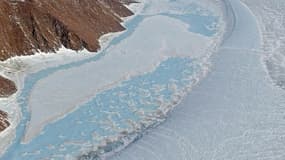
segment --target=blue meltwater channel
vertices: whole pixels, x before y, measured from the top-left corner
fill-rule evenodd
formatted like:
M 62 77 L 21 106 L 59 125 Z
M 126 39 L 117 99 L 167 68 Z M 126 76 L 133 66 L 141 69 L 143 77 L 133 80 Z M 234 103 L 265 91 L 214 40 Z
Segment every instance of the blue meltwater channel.
M 75 111 L 71 113 L 64 118 L 48 125 L 44 129 L 42 133 L 27 144 L 22 144 L 21 140 L 25 132 L 26 125 L 30 118 L 30 113 L 28 109 L 28 102 L 30 93 L 36 83 L 42 79 L 57 71 L 77 67 L 90 62 L 99 60 L 107 54 L 104 49 L 100 54 L 88 59 L 68 64 L 50 68 L 28 75 L 25 80 L 24 87 L 19 95 L 18 100 L 22 110 L 22 120 L 17 128 L 16 137 L 11 146 L 0 160 L 30 160 L 49 159 L 60 160 L 78 156 L 84 151 L 89 150 L 91 151 L 98 150 L 98 154 L 111 151 L 123 145 L 126 142 L 122 139 L 135 132 L 140 132 L 153 125 L 162 121 L 166 115 L 164 111 L 175 106 L 182 97 L 196 81 L 203 71 L 203 66 L 200 60 L 187 58 L 177 57 L 170 58 L 162 62 L 154 71 L 138 76 L 132 78 L 111 89 L 99 93 L 88 102 L 82 105 Z M 189 31 L 210 37 L 215 35 L 217 31 L 215 27 L 218 22 L 218 17 L 189 13 L 179 15 L 170 13 L 162 13 L 156 15 L 162 15 L 181 20 L 184 23 L 189 24 Z M 139 24 L 145 19 L 150 17 L 145 15 L 138 15 L 130 21 L 125 24 L 127 30 L 118 37 L 113 40 L 110 45 L 116 45 L 131 35 Z

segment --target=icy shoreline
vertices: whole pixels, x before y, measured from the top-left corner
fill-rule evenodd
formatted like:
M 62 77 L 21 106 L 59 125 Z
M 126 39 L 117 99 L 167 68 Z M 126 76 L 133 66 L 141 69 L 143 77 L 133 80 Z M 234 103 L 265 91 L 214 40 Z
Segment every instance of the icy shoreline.
M 9 116 L 9 120 L 11 124 L 6 130 L 0 133 L 0 137 L 2 141 L 0 143 L 0 157 L 2 156 L 12 143 L 15 137 L 15 133 L 18 125 L 21 119 L 21 108 L 19 105 L 17 98 L 21 93 L 24 86 L 24 81 L 28 74 L 29 75 L 45 69 L 71 63 L 74 62 L 79 61 L 93 57 L 99 54 L 109 46 L 110 42 L 121 34 L 126 31 L 121 32 L 113 33 L 109 33 L 104 35 L 100 37 L 99 41 L 101 48 L 98 52 L 94 53 L 89 53 L 86 49 L 77 52 L 63 47 L 59 49 L 56 53 L 41 53 L 37 52 L 36 54 L 28 56 L 19 56 L 13 57 L 3 62 L 0 62 L 0 75 L 8 78 L 12 80 L 16 84 L 18 91 L 13 95 L 7 98 L 0 98 L 0 109 L 8 112 Z M 135 13 L 134 15 L 123 19 L 122 25 L 123 26 L 137 16 L 136 14 L 140 13 L 144 7 L 143 4 L 131 4 L 126 6 Z
M 29 104 L 31 110 L 32 118 L 27 130 L 24 142 L 28 141 L 40 132 L 38 130 L 54 119 L 55 114 L 68 113 L 70 109 L 74 111 L 74 107 L 79 106 L 87 101 L 92 97 L 96 97 L 96 94 L 109 89 L 133 77 L 153 71 L 160 63 L 170 57 L 185 57 L 198 58 L 204 55 L 207 51 L 200 45 L 202 44 L 206 45 L 206 49 L 211 47 L 213 45 L 211 39 L 189 33 L 185 28 L 184 25 L 180 25 L 179 21 L 163 16 L 156 16 L 145 19 L 141 22 L 134 33 L 118 45 L 108 51 L 108 54 L 103 57 L 98 61 L 92 62 L 73 69 L 64 70 L 53 74 L 46 78 L 39 81 L 35 86 L 31 93 Z M 148 32 L 153 35 L 148 41 L 140 42 L 139 41 L 143 36 L 143 34 Z M 158 26 L 161 24 L 172 27 L 161 29 L 150 29 L 151 26 Z M 178 41 L 172 39 L 172 35 L 179 37 L 184 39 L 185 43 L 175 43 Z M 78 81 L 77 77 L 85 77 L 88 79 L 82 78 L 80 79 L 84 81 L 84 85 Z M 160 44 L 160 38 L 165 40 L 164 44 Z M 190 54 L 185 51 L 193 50 L 196 51 Z M 42 101 L 46 98 L 51 100 L 47 102 Z M 64 86 L 72 86 L 72 88 L 68 88 Z M 48 112 L 52 114 L 41 114 Z M 90 75 L 91 71 L 95 74 Z M 149 42 L 153 41 L 149 44 L 144 44 Z M 37 115 L 46 115 L 39 117 Z M 68 98 L 70 97 L 75 97 L 72 99 Z M 117 68 L 114 70 L 114 65 Z M 186 42 L 192 42 L 190 44 Z M 77 94 L 79 91 L 81 94 Z
M 206 63 L 205 66 L 207 63 L 207 61 L 208 57 L 214 52 L 212 51 L 216 49 L 214 48 L 210 48 L 212 49 L 207 51 L 207 55 L 205 55 L 203 63 Z M 170 108 L 171 109 L 173 106 L 165 110 L 165 112 L 168 112 Z M 206 74 L 206 73 L 208 70 L 206 68 L 205 73 L 202 74 Z M 216 44 L 217 42 L 217 41 L 220 39 L 215 39 Z M 175 23 L 179 24 L 181 24 L 176 21 Z M 186 26 L 182 26 L 185 27 L 186 29 Z M 179 55 L 180 54 L 176 55 L 179 56 Z M 222 27 L 221 25 L 220 27 Z M 219 34 L 221 34 L 220 32 Z M 183 56 L 185 56 L 184 54 Z M 154 118 L 153 116 L 152 118 Z

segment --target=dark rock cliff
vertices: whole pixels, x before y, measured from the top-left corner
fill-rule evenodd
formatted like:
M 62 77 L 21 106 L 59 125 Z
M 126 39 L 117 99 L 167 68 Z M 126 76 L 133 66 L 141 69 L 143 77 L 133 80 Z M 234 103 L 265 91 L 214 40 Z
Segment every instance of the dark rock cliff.
M 7 79 L 0 76 L 0 98 L 2 97 L 6 97 L 13 94 L 17 91 L 17 89 L 14 83 L 14 82 L 11 81 Z
M 115 32 L 124 30 L 120 23 L 122 22 L 121 18 L 129 16 L 133 14 L 124 4 L 129 4 L 134 2 L 131 0 L 0 0 L 0 61 L 3 61 L 15 56 L 22 55 L 31 55 L 38 51 L 45 52 L 54 52 L 62 46 L 75 50 L 80 50 L 84 48 L 90 51 L 96 51 L 100 48 L 98 40 L 102 35 L 111 32 Z M 0 98 L 9 96 L 16 92 L 16 87 L 13 82 L 0 76 Z M 7 119 L 8 114 L 0 110 L 0 132 L 10 125 Z
M 0 98 L 2 97 L 6 97 L 10 95 L 11 95 L 17 91 L 16 87 L 14 83 L 14 82 L 11 81 L 0 76 Z M 0 110 L 0 132 L 1 132 L 6 129 L 6 128 L 10 126 L 10 124 L 8 120 L 8 114 L 5 112 Z
M 132 16 L 132 12 L 125 7 L 122 1 L 114 0 L 31 0 L 19 1 L 15 0 L 0 0 L 0 60 L 5 60 L 13 56 L 20 55 L 30 55 L 37 51 L 47 52 L 56 50 L 63 45 L 67 48 L 78 50 L 85 48 L 90 51 L 96 51 L 100 48 L 98 38 L 104 34 L 111 32 L 121 31 L 125 29 L 120 25 L 121 17 Z
M 8 114 L 7 113 L 0 110 L 0 132 L 4 131 L 6 128 L 10 126 L 10 123 L 8 121 Z

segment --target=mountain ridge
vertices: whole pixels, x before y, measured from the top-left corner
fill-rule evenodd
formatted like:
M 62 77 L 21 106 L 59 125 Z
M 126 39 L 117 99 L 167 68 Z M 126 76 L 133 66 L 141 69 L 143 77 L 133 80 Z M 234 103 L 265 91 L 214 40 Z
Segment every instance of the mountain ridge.
M 101 36 L 107 33 L 121 31 L 125 29 L 120 23 L 122 22 L 121 17 L 126 17 L 132 15 L 132 13 L 124 4 L 131 1 L 101 0 L 96 1 L 92 0 L 59 0 L 55 1 L 45 0 L 32 0 L 18 1 L 2 0 L 0 4 L 0 60 L 2 61 L 14 56 L 26 55 L 30 55 L 36 52 L 54 52 L 58 49 L 63 46 L 77 51 L 85 48 L 90 51 L 95 52 L 100 48 L 98 40 Z
M 136 2 L 132 0 L 55 0 L 0 0 L 0 61 L 4 61 L 15 56 L 32 55 L 37 52 L 55 52 L 63 46 L 66 48 L 78 51 L 84 49 L 86 49 L 91 52 L 95 52 L 100 49 L 99 38 L 106 33 L 122 31 L 126 29 L 121 25 L 122 17 L 127 17 L 134 14 L 125 6 Z M 18 90 L 14 82 L 0 75 L 0 97 L 7 97 L 13 94 Z M 8 121 L 8 114 L 5 112 L 0 110 L 0 132 L 4 130 L 10 125 Z

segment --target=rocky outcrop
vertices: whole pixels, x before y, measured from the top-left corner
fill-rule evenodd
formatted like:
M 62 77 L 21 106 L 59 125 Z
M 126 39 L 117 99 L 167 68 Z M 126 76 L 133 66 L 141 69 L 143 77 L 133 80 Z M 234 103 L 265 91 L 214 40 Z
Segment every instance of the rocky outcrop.
M 10 124 L 8 120 L 8 114 L 5 112 L 0 110 L 0 132 L 4 131 L 6 128 L 10 126 Z
M 63 46 L 70 49 L 79 50 L 85 48 L 90 51 L 96 51 L 100 48 L 98 40 L 100 36 L 107 33 L 121 31 L 125 29 L 121 25 L 121 17 L 126 17 L 132 15 L 132 12 L 123 5 L 135 2 L 132 0 L 0 0 L 0 62 L 14 56 L 25 55 L 31 55 L 38 51 L 45 52 L 53 52 Z M 12 95 L 16 90 L 14 83 L 0 76 L 0 97 Z
M 0 76 L 0 98 L 2 97 L 6 97 L 11 95 L 15 93 L 17 90 L 15 83 L 7 79 Z
M 4 60 L 17 55 L 29 55 L 39 51 L 46 52 L 55 51 L 62 46 L 75 50 L 80 50 L 84 48 L 90 51 L 96 51 L 100 48 L 98 40 L 100 36 L 107 33 L 121 31 L 125 29 L 120 25 L 121 17 L 131 16 L 132 12 L 125 7 L 123 3 L 128 4 L 132 2 L 131 0 L 53 0 L 0 0 L 0 60 Z

